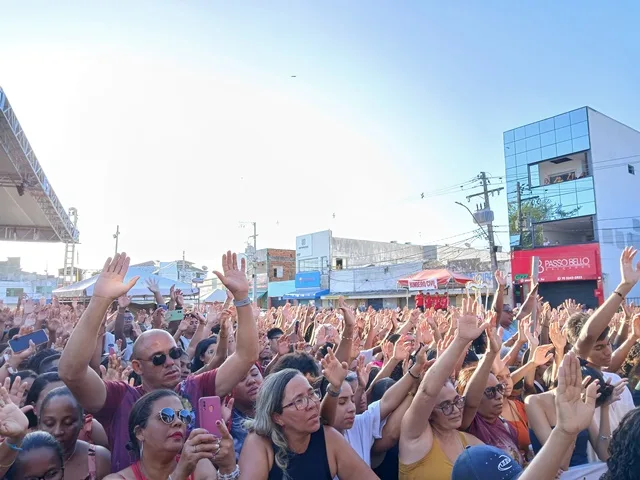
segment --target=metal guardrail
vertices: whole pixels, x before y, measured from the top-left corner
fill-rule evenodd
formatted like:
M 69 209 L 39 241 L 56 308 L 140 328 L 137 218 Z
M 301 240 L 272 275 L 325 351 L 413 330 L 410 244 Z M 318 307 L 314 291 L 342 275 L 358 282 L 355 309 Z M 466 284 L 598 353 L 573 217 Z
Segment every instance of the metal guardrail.
M 7 135 L 5 130 L 3 137 L 6 143 L 18 143 L 12 146 L 11 151 L 7 151 L 7 146 L 3 146 L 14 166 L 22 175 L 26 185 L 32 187 L 34 177 L 39 185 L 41 192 L 30 191 L 45 214 L 52 227 L 59 236 L 61 241 L 68 242 L 79 242 L 79 232 L 74 226 L 50 184 L 23 130 L 15 113 L 2 89 L 0 87 L 0 109 L 2 113 L 0 120 L 0 130 L 8 129 L 12 135 Z M 28 170 L 15 163 L 21 161 L 29 166 Z

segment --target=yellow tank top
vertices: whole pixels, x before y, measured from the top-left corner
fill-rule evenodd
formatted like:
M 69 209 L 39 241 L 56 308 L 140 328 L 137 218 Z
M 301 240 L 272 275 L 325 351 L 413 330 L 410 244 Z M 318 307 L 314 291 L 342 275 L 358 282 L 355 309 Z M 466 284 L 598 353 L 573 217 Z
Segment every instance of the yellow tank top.
M 434 480 L 450 480 L 453 468 L 453 464 L 446 455 L 441 448 L 437 438 L 434 434 L 433 439 L 433 446 L 426 456 L 414 463 L 406 465 L 400 462 L 399 467 L 399 480 L 421 480 L 425 479 Z M 465 435 L 461 432 L 458 432 L 461 441 L 464 448 L 468 446 Z

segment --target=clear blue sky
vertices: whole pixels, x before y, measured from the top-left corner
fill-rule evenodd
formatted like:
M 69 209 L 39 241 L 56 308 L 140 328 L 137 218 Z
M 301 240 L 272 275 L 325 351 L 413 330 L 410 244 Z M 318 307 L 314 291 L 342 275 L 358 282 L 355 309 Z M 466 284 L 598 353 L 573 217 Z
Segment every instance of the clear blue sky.
M 111 250 L 111 233 L 120 222 L 124 246 L 139 260 L 179 257 L 185 248 L 189 259 L 213 266 L 222 247 L 241 249 L 247 232 L 237 228 L 237 220 L 258 220 L 262 247 L 294 247 L 294 236 L 331 227 L 338 236 L 426 243 L 473 230 L 468 214 L 452 203 L 471 191 L 419 201 L 419 194 L 466 181 L 481 170 L 503 175 L 502 131 L 578 107 L 588 105 L 635 128 L 640 128 L 638 5 L 633 2 L 468 2 L 384 1 L 262 2 L 163 1 L 107 2 L 1 2 L 0 79 L 56 191 L 66 206 L 77 206 L 81 216 L 81 267 L 96 267 Z M 0 244 L 7 255 L 23 255 L 25 265 L 39 270 L 62 263 L 62 248 Z M 153 209 L 160 218 L 176 218 L 194 228 L 156 231 L 149 245 L 149 224 L 140 222 Z M 497 224 L 506 225 L 505 196 L 495 199 Z

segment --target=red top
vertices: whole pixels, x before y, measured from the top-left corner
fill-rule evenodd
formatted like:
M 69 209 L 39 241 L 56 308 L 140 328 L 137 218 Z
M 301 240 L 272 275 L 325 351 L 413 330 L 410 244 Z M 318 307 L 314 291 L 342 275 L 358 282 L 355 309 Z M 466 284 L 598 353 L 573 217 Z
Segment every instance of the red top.
M 427 294 L 425 297 L 424 302 L 425 302 L 424 306 L 428 309 L 433 308 L 434 306 L 434 299 L 431 295 Z
M 136 480 L 148 480 L 144 475 L 141 470 L 139 466 L 139 462 L 137 462 L 132 465 L 132 470 L 134 474 Z M 194 476 L 192 473 L 188 478 L 188 480 L 194 480 Z M 176 461 L 179 461 L 180 456 L 179 455 L 176 457 Z
M 424 307 L 424 296 L 420 293 L 418 293 L 415 298 L 415 303 L 416 307 Z

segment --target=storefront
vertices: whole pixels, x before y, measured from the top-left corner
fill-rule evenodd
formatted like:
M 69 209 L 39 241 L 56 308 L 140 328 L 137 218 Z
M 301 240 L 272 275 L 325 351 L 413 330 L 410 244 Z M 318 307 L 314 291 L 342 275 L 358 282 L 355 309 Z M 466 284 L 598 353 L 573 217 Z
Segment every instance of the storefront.
M 603 302 L 602 274 L 600 256 L 599 244 L 594 243 L 567 246 L 549 247 L 527 250 L 519 250 L 511 252 L 511 263 L 515 302 L 518 304 L 523 302 L 530 289 L 530 279 L 533 256 L 539 257 L 539 294 L 554 307 L 561 305 L 566 299 L 571 299 L 590 308 L 595 308 Z

